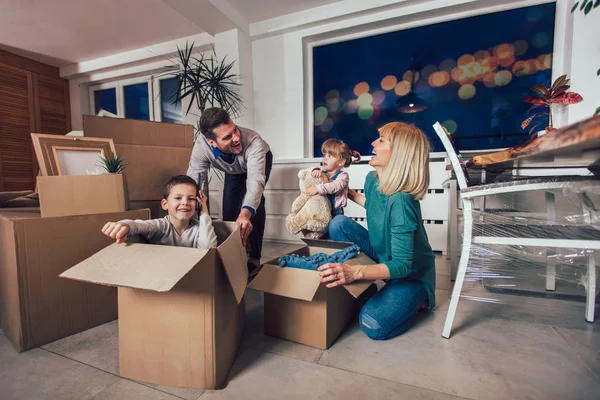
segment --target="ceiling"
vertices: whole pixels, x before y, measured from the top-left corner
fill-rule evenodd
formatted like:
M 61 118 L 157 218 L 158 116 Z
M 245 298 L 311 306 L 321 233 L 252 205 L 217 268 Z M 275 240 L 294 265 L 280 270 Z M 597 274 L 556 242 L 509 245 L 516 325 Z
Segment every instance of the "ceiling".
M 0 49 L 58 67 L 102 57 L 205 32 L 212 34 L 236 28 L 235 23 L 247 24 L 335 2 L 340 0 L 111 0 L 93 1 L 71 0 L 3 0 L 0 15 Z M 231 9 L 237 18 L 231 18 L 226 11 Z

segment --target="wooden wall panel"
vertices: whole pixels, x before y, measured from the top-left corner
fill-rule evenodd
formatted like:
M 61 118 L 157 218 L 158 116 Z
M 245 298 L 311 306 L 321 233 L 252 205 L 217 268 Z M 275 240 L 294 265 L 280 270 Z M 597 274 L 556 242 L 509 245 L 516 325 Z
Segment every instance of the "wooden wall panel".
M 34 74 L 33 78 L 35 99 L 36 99 L 36 113 L 35 113 L 37 133 L 54 134 L 63 134 L 68 133 L 71 129 L 70 107 L 69 100 L 68 80 L 53 78 L 37 74 Z
M 3 184 L 2 191 L 15 191 L 33 189 L 34 185 L 33 149 L 30 134 L 35 127 L 32 120 L 33 110 L 33 103 L 31 87 L 32 79 L 32 73 L 27 71 L 0 64 L 0 157 L 2 164 Z

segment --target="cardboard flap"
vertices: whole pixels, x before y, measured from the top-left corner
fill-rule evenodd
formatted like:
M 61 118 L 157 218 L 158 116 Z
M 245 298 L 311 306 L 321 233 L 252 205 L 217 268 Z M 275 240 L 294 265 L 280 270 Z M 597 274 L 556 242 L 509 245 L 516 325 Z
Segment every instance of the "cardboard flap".
M 374 283 L 374 281 L 361 281 L 352 283 L 343 286 L 350 294 L 356 298 L 358 297 Z M 359 253 L 357 256 L 345 262 L 350 265 L 371 265 L 376 264 L 372 259 L 363 253 Z
M 287 267 L 281 267 L 276 265 L 266 264 L 254 279 L 249 287 L 252 289 L 285 297 L 290 298 L 308 301 L 312 301 L 314 296 L 320 285 L 319 275 L 314 271 L 300 269 Z
M 247 286 L 248 276 L 247 257 L 245 248 L 242 243 L 239 227 L 236 226 L 234 231 L 218 246 L 217 250 L 223 264 L 231 286 L 234 292 L 238 304 L 241 302 Z M 215 223 L 215 229 L 218 229 Z
M 163 292 L 171 290 L 210 250 L 178 247 L 141 244 L 112 244 L 61 274 L 59 277 L 112 286 L 128 287 Z

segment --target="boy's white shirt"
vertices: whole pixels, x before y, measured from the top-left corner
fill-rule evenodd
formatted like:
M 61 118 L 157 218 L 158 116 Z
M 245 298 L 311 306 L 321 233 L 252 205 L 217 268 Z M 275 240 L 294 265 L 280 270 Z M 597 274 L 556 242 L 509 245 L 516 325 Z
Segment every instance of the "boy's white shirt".
M 215 233 L 211 218 L 208 214 L 202 214 L 198 220 L 192 218 L 189 223 L 189 227 L 180 236 L 176 230 L 170 222 L 169 216 L 165 216 L 164 218 L 148 220 L 123 220 L 118 222 L 127 224 L 130 228 L 128 236 L 135 235 L 140 235 L 146 238 L 150 244 L 154 244 L 198 248 L 208 248 L 217 247 L 217 237 Z

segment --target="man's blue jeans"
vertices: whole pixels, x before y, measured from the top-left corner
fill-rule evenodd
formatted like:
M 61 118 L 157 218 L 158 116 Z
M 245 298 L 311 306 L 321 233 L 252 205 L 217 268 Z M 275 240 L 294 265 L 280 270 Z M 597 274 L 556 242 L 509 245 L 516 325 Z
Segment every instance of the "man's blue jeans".
M 402 279 L 390 279 L 383 288 L 369 299 L 363 307 L 359 316 L 359 326 L 369 338 L 376 340 L 385 340 L 402 334 L 410 327 L 421 305 L 425 304 L 427 300 L 427 292 L 422 282 L 416 280 Z M 354 220 L 345 216 L 336 216 L 329 224 L 328 232 L 331 240 L 352 242 L 359 246 L 362 252 L 375 261 L 380 262 L 369 240 L 368 231 Z

